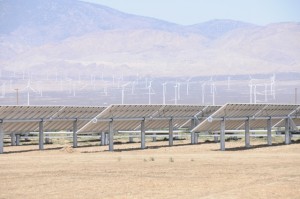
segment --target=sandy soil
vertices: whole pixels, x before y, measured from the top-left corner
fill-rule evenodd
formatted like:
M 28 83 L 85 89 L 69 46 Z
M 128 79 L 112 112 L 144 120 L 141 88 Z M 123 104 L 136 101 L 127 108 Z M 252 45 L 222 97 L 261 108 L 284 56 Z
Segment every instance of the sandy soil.
M 107 152 L 108 146 L 81 147 L 73 149 L 68 146 L 58 145 L 46 145 L 46 151 L 37 151 L 38 145 L 5 147 L 6 154 L 0 155 L 0 199 L 9 198 L 146 198 L 300 198 L 300 142 L 289 145 L 276 144 L 270 147 L 266 147 L 264 142 L 257 140 L 251 143 L 253 147 L 245 151 L 243 141 L 226 142 L 227 151 L 223 152 L 219 151 L 219 144 L 213 143 L 202 143 L 195 145 L 189 145 L 187 141 L 175 141 L 173 147 L 167 147 L 168 142 L 147 142 L 148 150 L 139 150 L 140 143 L 115 145 L 116 152 Z

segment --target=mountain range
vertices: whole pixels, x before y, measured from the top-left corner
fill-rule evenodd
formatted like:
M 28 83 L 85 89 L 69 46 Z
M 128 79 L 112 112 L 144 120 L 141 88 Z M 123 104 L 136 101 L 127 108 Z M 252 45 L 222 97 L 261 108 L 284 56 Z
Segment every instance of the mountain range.
M 193 25 L 185 26 L 157 19 L 124 13 L 105 6 L 73 0 L 0 0 L 0 69 L 4 70 L 27 71 L 32 71 L 36 73 L 67 73 L 71 75 L 95 73 L 101 72 L 106 74 L 119 73 L 126 75 L 134 75 L 138 73 L 143 75 L 176 77 L 178 76 L 229 75 L 274 73 L 289 72 L 300 72 L 300 23 L 296 22 L 279 23 L 260 26 L 243 22 L 230 20 L 214 20 Z

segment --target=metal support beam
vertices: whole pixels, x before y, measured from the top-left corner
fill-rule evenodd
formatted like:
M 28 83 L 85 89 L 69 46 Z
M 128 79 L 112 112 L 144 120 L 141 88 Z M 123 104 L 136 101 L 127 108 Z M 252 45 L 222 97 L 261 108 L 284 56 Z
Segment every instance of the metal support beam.
M 113 121 L 110 121 L 109 124 L 109 151 L 113 151 L 114 149 L 113 139 L 114 141 L 113 137 L 114 135 L 113 126 Z
M 0 153 L 1 155 L 4 151 L 4 148 L 3 150 L 4 146 L 4 135 L 3 124 L 1 121 L 0 126 Z
M 267 143 L 268 145 L 272 145 L 272 134 L 271 130 L 272 126 L 272 122 L 271 119 L 268 119 L 267 122 Z
M 225 151 L 225 122 L 224 118 L 221 122 L 221 126 L 220 139 L 220 149 L 221 151 Z
M 17 134 L 16 137 L 16 146 L 19 146 L 20 144 L 20 134 Z
M 289 123 L 289 118 L 286 118 L 285 121 L 285 144 L 290 144 L 290 138 Z
M 250 123 L 249 119 L 245 121 L 245 146 L 246 148 L 250 148 Z
M 169 146 L 172 146 L 173 144 L 173 118 L 169 120 Z
M 105 145 L 105 138 L 106 140 L 105 132 L 101 132 L 101 141 L 100 145 L 103 146 Z
M 15 133 L 11 133 L 10 137 L 11 135 L 11 146 L 15 146 L 16 144 L 16 138 Z
M 41 121 L 39 123 L 39 150 L 43 150 L 44 148 L 44 123 L 45 122 Z
M 78 143 L 77 140 L 78 142 L 77 137 L 77 128 L 78 128 L 77 124 L 77 120 L 76 119 L 73 123 L 73 148 L 76 148 L 78 145 Z
M 145 149 L 145 121 L 143 121 L 145 120 L 141 121 L 141 149 Z

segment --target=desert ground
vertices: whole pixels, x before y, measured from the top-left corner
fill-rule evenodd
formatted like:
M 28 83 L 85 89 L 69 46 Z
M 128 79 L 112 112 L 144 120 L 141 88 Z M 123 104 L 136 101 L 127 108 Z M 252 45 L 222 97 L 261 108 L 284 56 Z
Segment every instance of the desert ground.
M 296 140 L 290 145 L 284 145 L 281 140 L 269 147 L 265 145 L 266 141 L 258 139 L 251 139 L 251 149 L 245 149 L 243 140 L 226 142 L 226 152 L 219 151 L 219 144 L 211 142 L 201 142 L 195 145 L 190 145 L 188 140 L 174 141 L 174 147 L 168 147 L 168 141 L 152 142 L 148 140 L 146 144 L 148 148 L 144 150 L 139 149 L 140 143 L 127 143 L 115 145 L 115 152 L 108 152 L 108 146 L 89 146 L 85 143 L 79 143 L 80 147 L 73 149 L 70 143 L 58 143 L 45 145 L 45 150 L 39 151 L 37 145 L 8 146 L 4 147 L 5 153 L 0 155 L 0 199 L 15 198 L 131 198 L 273 198 L 300 198 L 300 142 Z

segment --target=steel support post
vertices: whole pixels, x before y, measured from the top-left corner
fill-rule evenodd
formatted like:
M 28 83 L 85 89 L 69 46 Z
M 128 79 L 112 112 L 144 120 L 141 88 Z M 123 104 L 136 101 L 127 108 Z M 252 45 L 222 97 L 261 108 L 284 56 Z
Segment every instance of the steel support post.
M 195 133 L 194 136 L 194 144 L 198 144 L 199 133 Z
M 43 150 L 44 148 L 44 128 L 43 130 L 44 126 L 44 122 L 42 121 L 40 121 L 39 124 L 39 150 Z
M 78 125 L 77 126 L 77 121 L 76 119 L 73 123 L 73 148 L 76 148 L 78 145 L 77 135 L 77 131 Z
M 290 144 L 290 139 L 289 124 L 289 118 L 286 118 L 285 121 L 285 144 Z
M 133 143 L 133 137 L 131 132 L 129 135 L 129 143 Z
M 45 144 L 50 144 L 50 139 L 48 134 L 46 134 L 45 137 L 46 137 L 45 140 Z
M 225 151 L 225 122 L 224 118 L 221 122 L 221 126 L 220 139 L 220 149 L 221 151 Z
M 20 134 L 17 134 L 16 137 L 16 146 L 19 146 L 20 144 Z
M 195 132 L 191 132 L 191 144 L 195 144 Z M 192 119 L 191 122 L 191 130 L 195 128 L 195 119 Z
M 173 118 L 169 120 L 169 146 L 172 146 L 173 144 Z
M 156 142 L 157 138 L 156 140 L 156 133 L 153 133 L 153 136 L 152 141 L 155 142 Z
M 191 132 L 191 144 L 195 144 L 195 132 Z
M 218 141 L 218 133 L 214 133 L 214 142 L 217 143 Z
M 1 155 L 4 151 L 4 135 L 3 124 L 1 121 L 0 126 L 0 153 Z
M 105 141 L 106 137 L 105 139 L 106 135 L 105 137 L 105 132 L 101 132 L 101 141 L 100 145 L 103 146 L 105 145 Z
M 268 119 L 267 122 L 267 143 L 268 145 L 272 145 L 272 134 L 271 130 L 272 126 L 272 122 L 271 119 Z
M 108 135 L 109 139 L 109 151 L 113 151 L 114 150 L 114 146 L 113 139 L 114 141 L 113 137 L 114 135 L 113 126 L 113 121 L 110 121 L 109 124 L 109 137 Z
M 246 148 L 250 148 L 250 122 L 248 118 L 245 122 L 245 146 Z
M 11 135 L 11 146 L 15 146 L 16 144 L 16 138 L 15 133 L 11 133 L 10 137 Z
M 141 149 L 145 149 L 145 120 L 144 120 L 142 121 L 141 122 Z
M 105 137 L 105 143 L 103 144 L 108 145 L 109 141 L 109 133 L 105 133 L 104 139 Z

